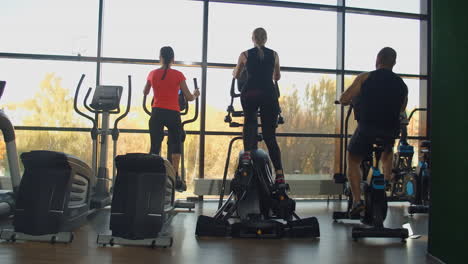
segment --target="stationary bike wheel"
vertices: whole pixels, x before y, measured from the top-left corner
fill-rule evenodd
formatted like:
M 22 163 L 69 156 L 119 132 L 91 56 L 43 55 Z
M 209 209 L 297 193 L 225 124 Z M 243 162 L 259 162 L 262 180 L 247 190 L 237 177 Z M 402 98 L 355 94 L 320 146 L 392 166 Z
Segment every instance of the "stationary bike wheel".
M 371 197 L 370 189 L 367 183 L 364 183 L 362 190 L 363 188 L 365 206 L 365 210 L 363 216 L 362 214 L 361 222 L 367 225 L 373 225 L 372 213 L 373 207 L 372 208 L 373 205 Z
M 386 194 L 387 193 L 383 192 L 384 197 L 380 201 L 373 195 L 380 195 L 380 193 L 375 193 L 367 184 L 365 187 L 365 201 L 366 207 L 362 221 L 364 224 L 374 226 L 382 224 L 385 220 L 387 216 L 388 207 Z M 382 204 L 376 204 L 380 202 Z
M 391 195 L 394 197 L 401 197 L 406 196 L 405 188 L 404 175 L 403 177 L 399 176 L 394 176 L 397 178 L 392 182 L 391 191 Z
M 382 214 L 382 219 L 383 221 L 381 222 L 385 221 L 386 217 L 387 217 L 388 207 L 388 203 L 386 193 L 384 193 L 384 202 L 381 209 L 382 213 L 381 216 Z

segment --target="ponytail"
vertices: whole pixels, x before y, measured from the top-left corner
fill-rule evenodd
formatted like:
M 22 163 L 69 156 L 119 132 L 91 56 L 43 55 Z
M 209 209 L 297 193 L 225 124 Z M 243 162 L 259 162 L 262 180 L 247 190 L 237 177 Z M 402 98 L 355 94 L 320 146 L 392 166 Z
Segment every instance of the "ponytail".
M 164 73 L 161 79 L 162 80 L 164 80 L 166 76 L 170 63 L 173 61 L 174 57 L 174 53 L 173 49 L 169 46 L 165 46 L 160 49 L 160 56 L 163 60 Z
M 267 40 L 267 33 L 265 29 L 260 27 L 261 28 L 256 28 L 253 32 L 252 37 L 256 47 L 258 50 L 258 55 L 259 59 L 263 60 L 264 56 L 264 53 L 263 48 Z
M 162 80 L 164 80 L 167 73 L 167 65 L 164 71 L 164 73 L 161 79 Z
M 262 47 L 257 46 L 258 52 L 258 56 L 260 60 L 263 60 L 264 58 L 264 52 L 262 48 Z

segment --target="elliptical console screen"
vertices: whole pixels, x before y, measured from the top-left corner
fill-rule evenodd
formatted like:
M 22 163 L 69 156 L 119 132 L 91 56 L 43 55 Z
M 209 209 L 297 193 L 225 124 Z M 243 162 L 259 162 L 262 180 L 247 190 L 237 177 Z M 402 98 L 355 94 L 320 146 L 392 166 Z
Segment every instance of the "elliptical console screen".
M 113 86 L 101 85 L 96 88 L 94 93 L 92 101 L 90 106 L 96 110 L 105 111 L 111 111 L 117 109 L 119 106 L 123 88 L 122 86 Z

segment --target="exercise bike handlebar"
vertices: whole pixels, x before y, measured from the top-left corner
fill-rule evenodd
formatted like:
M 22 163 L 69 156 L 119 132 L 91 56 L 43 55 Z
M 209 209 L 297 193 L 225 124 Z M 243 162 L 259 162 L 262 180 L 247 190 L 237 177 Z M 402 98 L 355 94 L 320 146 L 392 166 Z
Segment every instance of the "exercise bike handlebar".
M 76 89 L 74 99 L 74 108 L 75 112 L 84 117 L 90 120 L 93 124 L 93 128 L 95 128 L 97 127 L 96 120 L 92 117 L 86 114 L 79 110 L 77 103 L 79 92 L 83 81 L 85 77 L 85 74 L 82 74 Z M 90 88 L 89 88 L 85 97 L 84 101 L 84 105 L 87 110 L 91 110 L 86 104 L 86 102 L 90 94 L 92 89 Z
M 128 75 L 128 91 L 127 106 L 125 112 L 115 120 L 114 125 L 114 129 L 117 129 L 118 122 L 127 116 L 130 110 L 131 106 L 132 84 L 131 86 L 131 75 Z M 120 113 L 120 108 L 119 111 Z

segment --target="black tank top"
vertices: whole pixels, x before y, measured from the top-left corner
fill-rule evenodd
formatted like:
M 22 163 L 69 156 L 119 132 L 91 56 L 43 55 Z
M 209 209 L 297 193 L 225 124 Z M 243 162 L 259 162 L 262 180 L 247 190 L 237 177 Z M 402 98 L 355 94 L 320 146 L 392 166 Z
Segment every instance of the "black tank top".
M 361 90 L 355 105 L 357 112 L 357 118 L 360 126 L 366 127 L 387 131 L 394 134 L 399 128 L 399 115 L 408 92 L 407 86 L 405 84 L 402 79 L 390 70 L 386 69 L 380 69 L 369 73 L 368 77 L 361 86 Z
M 243 92 L 249 94 L 256 94 L 260 93 L 264 95 L 274 95 L 274 89 L 273 76 L 275 61 L 274 51 L 265 47 L 262 47 L 263 53 L 263 58 L 260 57 L 259 53 L 259 49 L 255 47 L 247 51 L 248 54 L 246 67 L 247 73 L 247 81 L 243 89 Z

